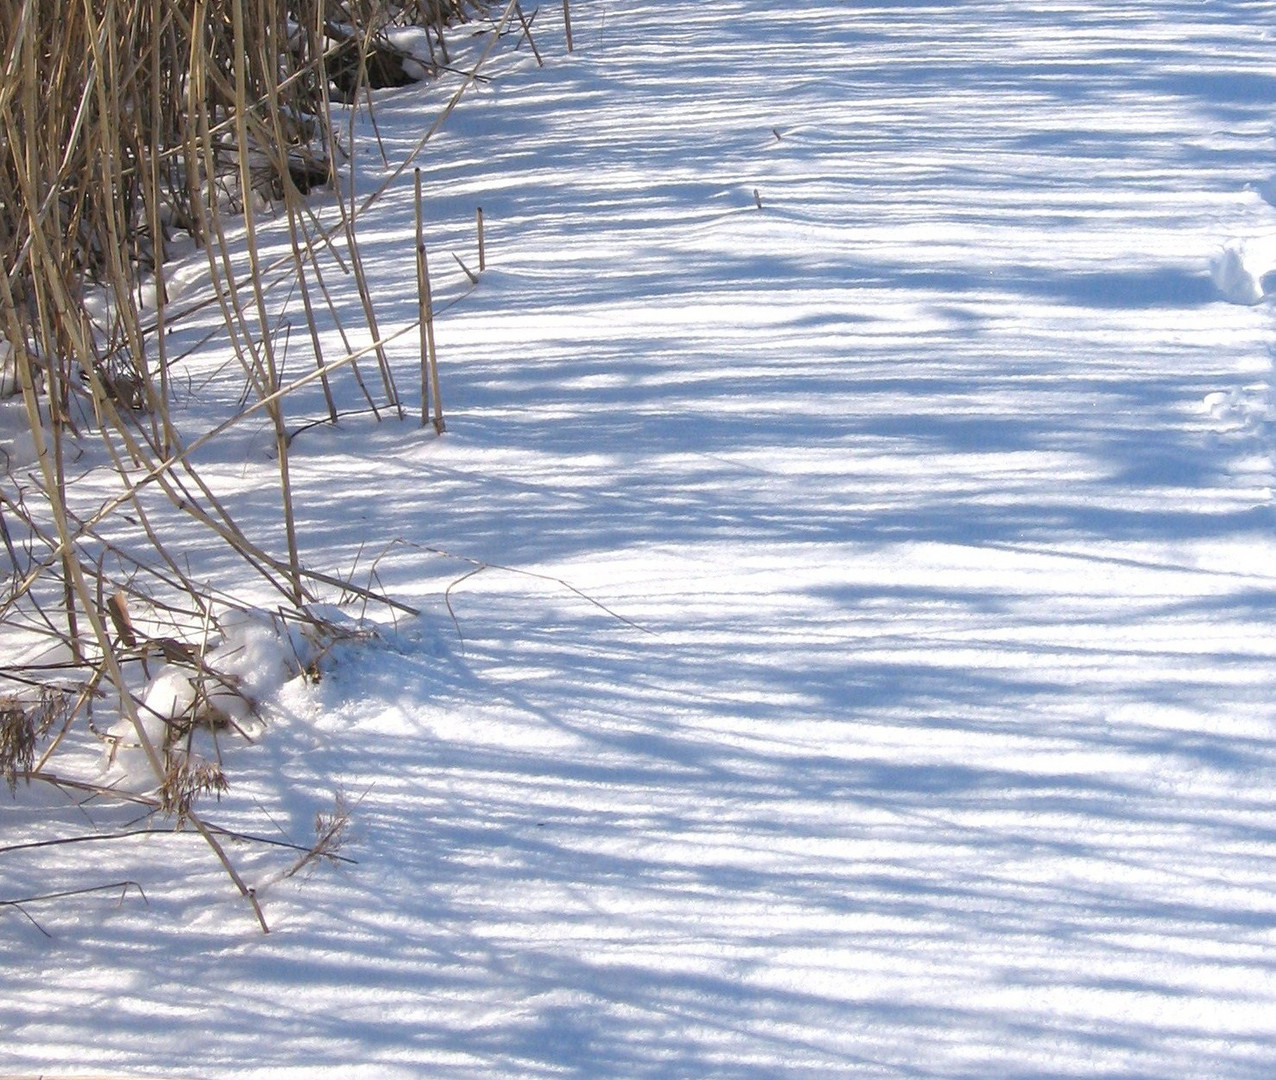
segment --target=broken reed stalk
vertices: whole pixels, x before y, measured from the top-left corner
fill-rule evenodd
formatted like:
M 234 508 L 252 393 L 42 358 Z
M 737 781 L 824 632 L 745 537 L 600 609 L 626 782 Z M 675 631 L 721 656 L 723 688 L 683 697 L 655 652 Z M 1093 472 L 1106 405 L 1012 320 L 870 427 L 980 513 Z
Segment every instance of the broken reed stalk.
M 569 0 L 562 0 L 566 41 L 567 49 L 569 53 L 574 52 L 573 43 Z
M 484 228 L 484 219 L 482 207 L 477 207 L 476 212 L 477 246 L 478 250 L 478 264 L 480 273 L 486 269 Z
M 420 421 L 422 428 L 427 425 L 429 418 L 429 374 L 430 340 L 433 324 L 428 282 L 428 273 L 423 233 L 421 171 L 419 167 L 414 169 L 415 221 L 415 260 L 418 300 L 418 319 L 420 362 Z
M 516 12 L 522 27 L 524 35 L 530 46 L 539 67 L 543 67 L 544 64 L 532 34 L 530 23 L 523 10 L 520 3 L 516 3 Z
M 477 286 L 479 282 L 479 275 L 472 271 L 455 252 L 452 252 L 452 257 L 473 286 Z
M 421 425 L 425 426 L 430 418 L 430 403 L 433 402 L 433 422 L 437 433 L 442 434 L 445 429 L 442 411 L 437 365 L 432 298 L 427 255 L 423 232 L 421 173 L 418 167 L 415 172 L 416 267 L 417 271 L 419 322 L 421 328 Z

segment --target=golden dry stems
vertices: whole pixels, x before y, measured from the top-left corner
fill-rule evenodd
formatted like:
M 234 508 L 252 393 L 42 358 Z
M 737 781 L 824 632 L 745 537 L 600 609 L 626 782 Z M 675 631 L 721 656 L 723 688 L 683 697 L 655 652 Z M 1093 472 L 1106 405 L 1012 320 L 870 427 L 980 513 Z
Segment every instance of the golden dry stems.
M 254 187 L 260 167 L 277 183 L 288 217 L 293 262 L 330 420 L 338 415 L 328 375 L 348 366 L 373 410 L 377 407 L 358 374 L 358 355 L 335 312 L 316 255 L 334 249 L 326 230 L 306 227 L 310 214 L 289 171 L 289 154 L 299 148 L 333 166 L 322 29 L 331 18 L 318 1 L 284 8 L 277 0 L 198 0 L 188 9 L 159 0 L 40 0 L 19 4 L 9 0 L 0 23 L 0 246 L 9 272 L 0 290 L 0 332 L 12 346 L 14 371 L 27 394 L 30 422 L 44 430 L 44 453 L 52 457 L 38 496 L 66 506 L 65 438 L 75 423 L 71 400 L 86 397 L 103 434 L 123 481 L 122 498 L 141 519 L 138 483 L 156 482 L 185 511 L 222 520 L 229 540 L 240 533 L 195 473 L 170 420 L 166 328 L 170 317 L 162 269 L 166 233 L 180 224 L 204 241 L 229 343 L 275 431 L 288 553 L 285 572 L 295 604 L 305 601 L 292 505 L 281 384 L 254 237 Z M 352 212 L 342 219 L 349 269 L 356 279 L 388 401 L 401 411 L 361 264 Z M 465 14 L 461 4 L 416 0 L 395 10 L 381 2 L 358 5 L 368 34 L 407 10 L 439 32 L 443 21 Z M 244 212 L 250 250 L 246 269 L 238 270 L 222 225 L 227 190 Z M 83 296 L 95 287 L 115 298 L 107 326 L 95 328 L 83 309 Z M 331 319 L 346 346 L 342 360 L 325 363 L 318 328 L 323 318 Z M 69 586 L 64 590 L 67 641 L 78 651 L 83 634 Z M 144 315 L 137 298 L 141 277 L 155 274 L 154 314 Z M 305 143 L 287 142 L 300 116 L 323 133 Z M 57 541 L 62 561 L 86 534 Z M 239 301 L 245 286 L 252 294 L 253 319 Z M 311 275 L 328 310 L 321 313 L 311 293 Z M 31 594 L 28 579 L 3 604 Z M 144 525 L 162 560 L 171 564 L 153 532 Z M 150 438 L 139 438 L 138 415 L 150 426 Z
M 472 0 L 96 0 L 0 0 L 0 356 L 20 398 L 35 460 L 19 463 L 0 453 L 0 558 L 10 564 L 0 591 L 0 632 L 11 630 L 60 647 L 59 658 L 0 671 L 4 702 L 6 778 L 24 772 L 50 779 L 53 754 L 74 722 L 108 689 L 148 760 L 164 806 L 199 830 L 266 928 L 261 908 L 192 804 L 201 793 L 219 790 L 222 777 L 176 761 L 150 737 L 139 708 L 137 668 L 149 677 L 146 646 L 128 621 L 129 610 L 143 610 L 207 642 L 217 609 L 243 607 L 232 586 L 195 581 L 153 520 L 157 505 L 176 508 L 278 592 L 284 619 L 307 620 L 318 586 L 412 610 L 339 577 L 303 566 L 292 489 L 285 407 L 289 394 L 320 380 L 329 422 L 339 417 L 330 378 L 349 370 L 374 414 L 382 414 L 359 371 L 359 358 L 375 354 L 385 406 L 403 415 L 384 345 L 395 335 L 380 332 L 355 233 L 360 206 L 352 177 L 336 231 L 323 226 L 298 185 L 337 180 L 339 156 L 328 85 L 343 22 L 359 45 L 354 101 L 369 70 L 364 51 L 393 20 L 427 27 L 446 62 L 443 25 L 471 14 Z M 173 419 L 173 385 L 167 335 L 184 314 L 170 303 L 164 266 L 169 244 L 186 233 L 204 248 L 224 338 L 250 388 L 250 401 L 203 434 L 184 441 Z M 196 467 L 193 452 L 260 414 L 273 433 L 286 552 L 278 555 L 247 534 Z M 308 375 L 284 381 L 269 290 L 276 275 L 297 284 L 316 363 Z M 114 477 L 115 491 L 94 508 L 72 505 L 69 462 L 88 441 Z M 324 280 L 323 259 L 354 279 L 370 344 L 355 345 Z M 257 219 L 262 198 L 284 207 L 290 252 L 268 263 L 258 250 Z M 37 759 L 28 723 L 52 693 L 66 703 L 65 718 Z M 345 352 L 325 358 L 320 329 L 334 327 Z M 246 255 L 228 240 L 227 214 L 240 215 Z M 86 300 L 106 296 L 105 314 L 90 316 Z M 470 73 L 443 113 L 445 117 L 476 75 Z M 497 23 L 485 60 L 513 8 Z

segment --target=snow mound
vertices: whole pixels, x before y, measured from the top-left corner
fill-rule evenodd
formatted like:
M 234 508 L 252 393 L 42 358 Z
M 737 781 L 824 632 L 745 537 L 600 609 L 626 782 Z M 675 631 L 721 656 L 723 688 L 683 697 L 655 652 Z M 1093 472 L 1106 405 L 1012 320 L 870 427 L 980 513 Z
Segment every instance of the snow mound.
M 1251 305 L 1261 302 L 1276 285 L 1276 241 L 1230 241 L 1211 261 L 1211 276 L 1222 297 L 1231 303 Z
M 158 670 L 139 694 L 139 720 L 152 746 L 160 751 L 168 745 L 174 733 L 194 728 L 227 728 L 242 732 L 257 723 L 258 703 L 276 698 L 286 683 L 300 675 L 311 658 L 315 647 L 304 635 L 262 613 L 232 612 L 221 618 L 221 637 L 204 652 L 202 662 L 169 662 Z M 109 728 L 102 766 L 103 774 L 113 783 L 127 790 L 150 791 L 157 783 L 149 759 L 130 720 L 122 718 Z
M 1217 391 L 1206 394 L 1203 400 L 1204 411 L 1211 421 L 1214 429 L 1219 432 L 1236 432 L 1257 433 L 1268 420 L 1271 407 L 1269 390 L 1265 383 L 1227 390 Z

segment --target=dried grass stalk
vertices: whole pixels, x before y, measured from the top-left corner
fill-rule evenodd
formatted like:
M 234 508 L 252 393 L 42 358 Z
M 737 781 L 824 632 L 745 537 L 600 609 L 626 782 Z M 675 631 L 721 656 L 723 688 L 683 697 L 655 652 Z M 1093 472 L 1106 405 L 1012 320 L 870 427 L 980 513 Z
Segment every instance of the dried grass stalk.
M 15 630 L 56 650 L 58 659 L 0 670 L 0 771 L 11 790 L 33 775 L 60 784 L 51 760 L 74 723 L 108 694 L 128 721 L 154 775 L 157 808 L 199 831 L 266 928 L 260 907 L 196 808 L 200 798 L 225 790 L 223 768 L 153 741 L 139 709 L 136 684 L 161 663 L 188 662 L 202 683 L 216 678 L 183 640 L 141 630 L 133 613 L 143 609 L 206 638 L 215 608 L 240 605 L 230 588 L 195 581 L 153 523 L 156 504 L 176 507 L 279 593 L 282 617 L 304 621 L 320 587 L 393 602 L 303 565 L 290 471 L 287 398 L 314 380 L 321 381 L 329 422 L 339 417 L 331 380 L 349 371 L 372 411 L 403 414 L 359 253 L 353 183 L 334 235 L 322 227 L 303 197 L 314 186 L 336 181 L 340 156 L 329 95 L 339 67 L 354 48 L 352 99 L 357 101 L 377 66 L 375 50 L 392 21 L 425 25 L 446 64 L 443 27 L 478 9 L 470 0 L 143 0 L 4 0 L 0 5 L 0 310 L 3 386 L 20 398 L 35 458 L 30 466 L 0 459 L 0 558 L 9 562 L 0 584 L 0 632 Z M 185 444 L 173 421 L 174 364 L 165 339 L 183 315 L 168 300 L 164 264 L 177 234 L 188 234 L 205 250 L 224 337 L 250 390 L 241 412 Z M 277 459 L 284 552 L 247 535 L 194 465 L 193 451 L 261 414 L 271 427 Z M 268 290 L 275 279 L 297 284 L 316 361 L 310 374 L 286 382 Z M 116 480 L 117 494 L 88 510 L 72 501 L 72 464 L 90 440 Z M 371 345 L 355 347 L 331 300 L 323 266 L 354 276 Z M 255 234 L 264 200 L 284 206 L 291 254 L 267 266 Z M 362 380 L 358 361 L 374 353 L 384 396 L 379 404 Z M 226 236 L 229 215 L 241 216 L 248 256 L 236 256 Z M 319 330 L 329 323 L 339 332 L 345 354 L 325 358 Z M 92 295 L 110 298 L 101 315 L 89 315 Z M 514 7 L 510 4 L 483 54 L 485 59 Z

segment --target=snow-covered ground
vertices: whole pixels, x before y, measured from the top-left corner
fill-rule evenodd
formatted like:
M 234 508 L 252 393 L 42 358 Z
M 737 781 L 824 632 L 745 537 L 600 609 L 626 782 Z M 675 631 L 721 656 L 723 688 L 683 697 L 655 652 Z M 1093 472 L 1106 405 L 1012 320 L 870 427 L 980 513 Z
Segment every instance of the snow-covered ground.
M 354 811 L 341 862 L 283 876 L 298 853 L 255 843 L 228 844 L 272 925 L 268 936 L 192 832 L 0 851 L 0 900 L 130 880 L 135 886 L 27 906 L 0 908 L 0 1073 L 512 1080 L 516 1078 L 1269 1078 L 1276 1069 L 1276 561 L 1271 517 L 1273 308 L 1262 297 L 1276 267 L 1276 2 L 1161 0 L 917 3 L 573 0 L 574 54 L 565 53 L 559 5 L 545 3 L 534 24 L 545 67 L 508 40 L 422 155 L 448 433 L 363 417 L 297 435 L 293 474 L 306 562 L 381 587 L 422 616 L 366 609 L 381 634 L 334 648 L 319 684 L 287 677 L 265 634 L 245 632 L 243 671 L 269 699 L 253 744 L 224 744 L 232 790 L 206 814 L 222 826 L 305 844 L 339 792 Z M 402 173 L 361 223 L 383 331 L 415 318 L 411 172 Z M 266 435 L 224 443 L 202 463 L 236 513 L 282 554 Z M 458 85 L 447 81 L 377 95 L 377 125 L 392 165 L 412 146 Z M 0 844 L 67 835 L 86 815 L 24 790 L 0 803 Z M 184 388 L 191 426 L 242 389 L 192 373 Z M 475 207 L 485 210 L 488 269 L 472 289 L 451 253 L 473 268 Z M 392 346 L 406 398 L 417 366 L 415 331 Z M 360 140 L 361 183 L 376 187 L 380 148 Z M 98 827 L 125 830 L 136 811 L 92 811 Z M 191 372 L 214 372 L 227 358 L 210 348 L 190 358 Z

